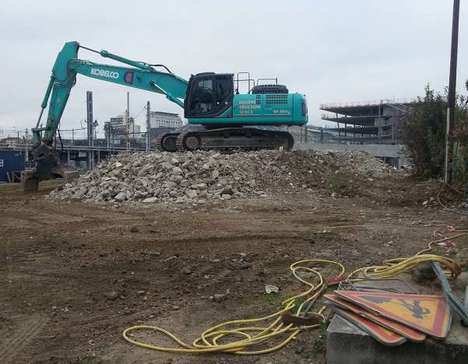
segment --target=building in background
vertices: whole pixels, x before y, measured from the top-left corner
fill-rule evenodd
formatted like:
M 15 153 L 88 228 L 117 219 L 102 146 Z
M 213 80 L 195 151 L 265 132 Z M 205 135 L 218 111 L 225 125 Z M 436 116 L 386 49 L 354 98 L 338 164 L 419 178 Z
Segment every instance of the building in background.
M 151 111 L 150 114 L 150 132 L 151 138 L 156 137 L 163 133 L 173 130 L 177 128 L 182 127 L 183 122 L 179 115 L 175 113 L 171 113 L 158 111 Z
M 0 148 L 1 146 L 6 147 L 10 147 L 15 146 L 15 145 L 24 143 L 24 139 L 23 138 L 15 137 L 5 137 L 7 138 L 0 139 Z
M 127 138 L 133 143 L 142 139 L 141 127 L 135 123 L 134 117 L 129 117 L 128 130 L 124 115 L 114 117 L 110 117 L 110 121 L 104 123 L 105 138 L 109 146 L 110 145 L 123 145 L 127 142 Z
M 330 121 L 336 123 L 336 127 L 324 129 L 326 133 L 333 135 L 334 142 L 342 143 L 369 144 L 400 144 L 401 126 L 406 119 L 414 101 L 383 100 L 379 102 L 344 104 L 333 104 L 321 105 L 321 110 L 327 112 L 322 115 L 322 120 Z

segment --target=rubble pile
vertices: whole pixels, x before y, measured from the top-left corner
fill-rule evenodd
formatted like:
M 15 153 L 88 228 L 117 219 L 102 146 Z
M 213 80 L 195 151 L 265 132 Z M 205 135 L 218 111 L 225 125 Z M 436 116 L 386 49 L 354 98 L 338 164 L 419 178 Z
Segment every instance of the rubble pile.
M 81 176 L 77 180 L 51 192 L 49 198 L 65 200 L 73 199 L 91 202 L 117 202 L 136 201 L 144 203 L 166 202 L 185 203 L 202 203 L 214 199 L 227 200 L 238 197 L 255 196 L 265 196 L 268 192 L 279 190 L 292 192 L 303 189 L 318 187 L 325 183 L 329 176 L 343 171 L 377 177 L 393 172 L 391 167 L 364 153 L 322 153 L 314 151 L 296 151 L 292 152 L 272 151 L 261 151 L 224 154 L 212 151 L 199 151 L 201 152 L 173 153 L 160 152 L 148 153 L 120 154 L 102 163 L 95 169 Z
M 340 164 L 351 166 L 358 174 L 370 177 L 382 177 L 386 175 L 391 172 L 392 168 L 387 164 L 378 159 L 371 156 L 367 153 L 363 152 L 354 152 L 344 152 L 337 155 L 338 158 L 341 158 Z

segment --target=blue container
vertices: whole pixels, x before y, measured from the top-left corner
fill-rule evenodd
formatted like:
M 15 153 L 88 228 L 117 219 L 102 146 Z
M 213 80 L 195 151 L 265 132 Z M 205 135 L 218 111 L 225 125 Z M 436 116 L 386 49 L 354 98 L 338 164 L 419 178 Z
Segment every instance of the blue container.
M 25 166 L 24 161 L 24 154 L 20 152 L 14 151 L 4 151 L 0 150 L 0 182 L 8 182 L 8 177 L 7 173 L 24 170 Z

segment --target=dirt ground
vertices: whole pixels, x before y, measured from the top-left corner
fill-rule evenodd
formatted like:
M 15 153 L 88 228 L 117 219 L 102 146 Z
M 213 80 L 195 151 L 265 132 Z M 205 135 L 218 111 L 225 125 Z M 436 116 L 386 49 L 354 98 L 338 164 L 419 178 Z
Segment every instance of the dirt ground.
M 355 188 L 347 197 L 329 193 L 304 192 L 292 194 L 277 194 L 261 199 L 235 200 L 209 204 L 202 207 L 172 208 L 162 205 L 147 208 L 94 206 L 75 202 L 50 202 L 44 196 L 52 188 L 49 183 L 38 195 L 23 195 L 18 185 L 0 185 L 0 363 L 321 363 L 325 362 L 325 330 L 306 331 L 285 348 L 272 354 L 244 357 L 229 355 L 175 355 L 142 349 L 129 344 L 122 339 L 122 330 L 134 324 L 155 324 L 166 328 L 190 342 L 209 326 L 232 318 L 246 318 L 270 313 L 279 307 L 280 298 L 302 290 L 287 270 L 292 262 L 305 258 L 325 258 L 339 260 L 349 269 L 380 262 L 384 259 L 414 253 L 424 247 L 434 231 L 448 225 L 467 227 L 467 216 L 441 210 L 440 206 L 423 203 L 436 194 L 431 183 L 418 183 L 406 178 L 388 179 Z M 281 290 L 278 298 L 265 294 L 265 284 L 277 285 Z M 221 303 L 209 299 L 214 294 L 226 294 Z

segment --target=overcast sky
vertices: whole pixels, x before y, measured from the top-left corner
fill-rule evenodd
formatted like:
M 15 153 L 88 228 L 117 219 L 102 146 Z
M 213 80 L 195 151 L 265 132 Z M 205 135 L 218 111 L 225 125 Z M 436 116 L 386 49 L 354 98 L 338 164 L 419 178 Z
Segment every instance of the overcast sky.
M 108 50 L 126 57 L 151 63 L 164 63 L 178 75 L 187 78 L 193 73 L 209 71 L 234 73 L 249 70 L 254 77 L 276 77 L 290 89 L 307 95 L 311 124 L 321 125 L 319 106 L 323 103 L 349 102 L 395 98 L 412 98 L 422 94 L 426 82 L 441 92 L 448 82 L 452 0 L 333 0 L 239 0 L 235 1 L 213 0 L 124 1 L 2 0 L 0 19 L 1 78 L 0 97 L 0 129 L 29 128 L 35 124 L 54 60 L 65 41 L 76 40 L 89 47 Z M 125 87 L 79 76 L 62 119 L 61 129 L 80 127 L 80 121 L 85 119 L 85 91 L 93 90 L 95 118 L 102 124 L 110 117 L 120 114 L 125 110 Z M 179 107 L 157 94 L 131 89 L 131 115 L 138 116 L 137 123 L 144 125 L 144 105 L 150 99 L 153 110 L 181 112 Z M 458 89 L 462 91 L 464 82 L 468 77 L 468 3 L 462 1 L 460 36 Z M 109 60 L 97 58 L 81 49 L 79 57 L 109 64 Z

